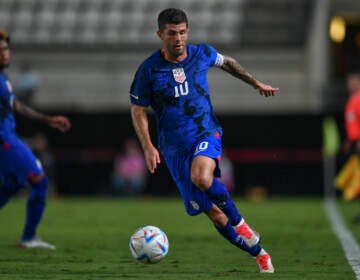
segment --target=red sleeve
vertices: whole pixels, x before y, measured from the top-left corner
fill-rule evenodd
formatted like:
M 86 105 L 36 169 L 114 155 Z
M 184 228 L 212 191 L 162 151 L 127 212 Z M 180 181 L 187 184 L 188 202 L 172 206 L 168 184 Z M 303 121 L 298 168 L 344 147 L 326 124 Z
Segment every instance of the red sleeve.
M 348 140 L 355 141 L 360 139 L 360 92 L 358 92 L 350 98 L 345 108 L 345 126 Z

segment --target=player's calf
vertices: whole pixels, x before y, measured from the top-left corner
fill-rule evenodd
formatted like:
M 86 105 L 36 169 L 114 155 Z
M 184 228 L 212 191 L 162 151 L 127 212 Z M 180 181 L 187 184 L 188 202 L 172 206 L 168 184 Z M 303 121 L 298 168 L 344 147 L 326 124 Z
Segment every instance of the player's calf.
M 224 227 L 218 226 L 215 225 L 215 227 L 222 236 L 224 237 L 234 245 L 239 248 L 249 253 L 250 255 L 254 257 L 258 256 L 262 248 L 259 244 L 255 245 L 256 246 L 251 247 L 246 244 L 245 240 L 240 237 L 235 231 L 234 229 L 229 222 Z
M 32 184 L 27 204 L 26 222 L 22 238 L 22 240 L 30 240 L 35 238 L 38 225 L 42 217 L 46 204 L 46 198 L 48 183 L 48 178 L 42 176 L 40 180 Z
M 230 221 L 231 225 L 235 225 L 239 223 L 242 219 L 242 217 L 238 211 L 234 203 L 231 198 L 229 193 L 226 188 L 219 180 L 215 179 L 213 179 L 213 183 L 210 188 L 206 191 L 206 193 L 210 200 L 216 205 L 223 211 Z

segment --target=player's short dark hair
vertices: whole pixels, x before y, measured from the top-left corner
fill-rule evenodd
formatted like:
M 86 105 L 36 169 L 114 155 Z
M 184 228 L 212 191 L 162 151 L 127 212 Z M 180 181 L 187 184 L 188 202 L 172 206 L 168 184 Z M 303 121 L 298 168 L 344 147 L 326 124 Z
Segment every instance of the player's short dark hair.
M 10 37 L 6 31 L 0 29 L 0 41 L 4 40 L 8 43 L 10 43 Z
M 186 13 L 182 10 L 174 8 L 167 8 L 159 13 L 158 20 L 158 26 L 159 30 L 163 30 L 164 29 L 166 24 L 177 24 L 184 23 L 184 21 L 188 27 L 188 19 Z

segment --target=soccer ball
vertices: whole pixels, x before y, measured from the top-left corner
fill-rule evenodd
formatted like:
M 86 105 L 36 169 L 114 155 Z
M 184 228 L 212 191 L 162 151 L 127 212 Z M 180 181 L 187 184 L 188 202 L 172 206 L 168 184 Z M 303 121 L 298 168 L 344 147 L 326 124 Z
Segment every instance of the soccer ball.
M 132 254 L 135 259 L 141 262 L 146 263 L 156 263 L 165 257 L 168 252 L 169 246 L 168 240 L 166 234 L 162 230 L 155 226 L 147 225 L 139 228 L 134 232 L 130 239 L 129 247 Z

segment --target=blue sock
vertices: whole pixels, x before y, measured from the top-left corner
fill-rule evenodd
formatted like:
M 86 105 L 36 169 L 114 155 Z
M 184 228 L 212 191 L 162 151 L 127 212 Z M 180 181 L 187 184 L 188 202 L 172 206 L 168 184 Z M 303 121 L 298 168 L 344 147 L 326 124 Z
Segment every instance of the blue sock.
M 251 255 L 253 256 L 257 256 L 261 250 L 261 246 L 258 244 L 253 247 L 249 247 L 241 237 L 237 235 L 234 229 L 230 223 L 229 221 L 225 227 L 223 227 L 215 226 L 219 233 L 234 245 L 243 250 L 247 252 Z
M 47 177 L 44 177 L 32 185 L 30 193 L 27 204 L 26 222 L 22 238 L 22 240 L 30 240 L 36 236 L 36 230 L 39 223 L 42 217 L 45 208 L 48 183 Z
M 213 202 L 223 211 L 230 221 L 230 224 L 233 226 L 237 225 L 241 220 L 242 218 L 231 198 L 229 193 L 225 186 L 218 180 L 214 178 L 213 182 L 211 186 L 206 192 L 206 193 L 212 202 Z

